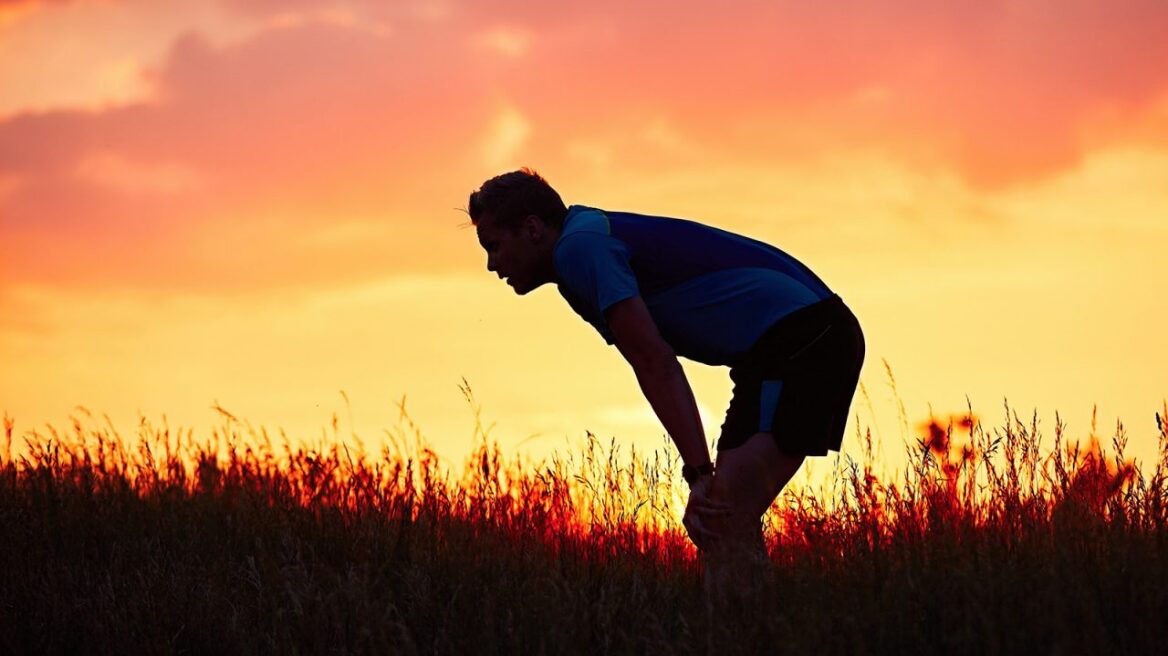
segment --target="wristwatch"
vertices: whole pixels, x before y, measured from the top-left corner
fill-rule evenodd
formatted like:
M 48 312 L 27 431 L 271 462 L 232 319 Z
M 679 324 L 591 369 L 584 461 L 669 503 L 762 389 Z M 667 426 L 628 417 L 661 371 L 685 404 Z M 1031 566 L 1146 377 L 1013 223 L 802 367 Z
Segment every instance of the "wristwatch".
M 684 480 L 691 486 L 695 483 L 700 476 L 707 475 L 712 475 L 714 472 L 714 466 L 712 462 L 707 462 L 703 464 L 695 466 L 686 464 L 682 468 L 682 475 Z

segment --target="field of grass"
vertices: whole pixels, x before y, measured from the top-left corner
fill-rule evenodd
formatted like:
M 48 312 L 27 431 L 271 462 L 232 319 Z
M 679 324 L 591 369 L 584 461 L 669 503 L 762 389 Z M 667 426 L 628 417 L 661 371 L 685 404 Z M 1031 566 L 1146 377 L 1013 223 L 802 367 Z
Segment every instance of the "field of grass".
M 761 596 L 742 608 L 710 609 L 702 599 L 699 560 L 679 524 L 685 486 L 671 452 L 628 453 L 592 437 L 583 451 L 536 464 L 508 460 L 484 437 L 461 473 L 448 473 L 422 442 L 390 432 L 385 449 L 370 455 L 351 439 L 300 447 L 223 412 L 223 426 L 204 437 L 142 422 L 132 439 L 88 416 L 73 419 L 70 428 L 19 432 L 6 416 L 0 481 L 0 653 L 287 653 L 584 654 L 629 653 L 1056 654 L 1163 653 L 1168 642 L 1168 410 L 1157 416 L 1156 431 L 1140 426 L 1140 439 L 1159 439 L 1158 462 L 1140 463 L 1125 460 L 1126 433 L 1119 429 L 1106 450 L 1095 439 L 1071 440 L 1060 423 L 1050 435 L 1007 409 L 1001 427 L 985 427 L 972 413 L 951 425 L 928 424 L 906 446 L 913 465 L 884 481 L 875 474 L 869 430 L 847 438 L 868 455 L 840 461 L 828 484 L 787 490 L 765 519 L 772 566 Z

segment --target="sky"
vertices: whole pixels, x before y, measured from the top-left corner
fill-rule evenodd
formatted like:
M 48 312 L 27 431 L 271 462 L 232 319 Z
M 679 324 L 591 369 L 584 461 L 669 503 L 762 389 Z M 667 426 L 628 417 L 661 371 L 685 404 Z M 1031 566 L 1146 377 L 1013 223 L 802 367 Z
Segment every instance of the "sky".
M 1105 442 L 1123 420 L 1131 454 L 1147 460 L 1156 456 L 1156 415 L 1168 394 L 1163 328 L 1168 321 L 1168 66 L 1168 8 L 1159 0 L 1055 0 L 960 2 L 746 0 L 715 9 L 709 3 L 600 1 L 574 6 L 520 1 L 0 0 L 0 405 L 22 433 L 87 412 L 132 435 L 141 418 L 207 435 L 223 421 L 216 404 L 254 425 L 312 442 L 357 435 L 373 447 L 403 428 L 402 407 L 440 456 L 458 464 L 475 443 L 475 404 L 504 452 L 537 458 L 578 444 L 587 431 L 631 449 L 661 449 L 665 437 L 628 364 L 548 286 L 520 299 L 491 272 L 464 211 L 469 193 L 495 174 L 529 165 L 546 177 L 569 203 L 697 220 L 774 244 L 812 267 L 861 318 L 868 352 L 844 453 L 858 454 L 856 431 L 871 429 L 893 460 L 930 415 L 946 419 L 971 407 L 988 428 L 1005 424 L 1005 402 L 1025 420 L 1036 414 L 1049 442 L 1058 415 L 1072 437 L 1089 434 L 1094 409 Z M 683 360 L 710 439 L 716 436 L 732 391 L 726 370 Z

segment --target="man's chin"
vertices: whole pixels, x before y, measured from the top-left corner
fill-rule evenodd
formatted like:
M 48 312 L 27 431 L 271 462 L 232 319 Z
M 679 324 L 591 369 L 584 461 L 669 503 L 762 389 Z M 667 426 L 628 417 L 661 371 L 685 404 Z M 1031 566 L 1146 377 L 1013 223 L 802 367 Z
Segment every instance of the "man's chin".
M 540 281 L 533 284 L 529 281 L 508 281 L 517 295 L 526 295 L 546 284 L 546 281 Z

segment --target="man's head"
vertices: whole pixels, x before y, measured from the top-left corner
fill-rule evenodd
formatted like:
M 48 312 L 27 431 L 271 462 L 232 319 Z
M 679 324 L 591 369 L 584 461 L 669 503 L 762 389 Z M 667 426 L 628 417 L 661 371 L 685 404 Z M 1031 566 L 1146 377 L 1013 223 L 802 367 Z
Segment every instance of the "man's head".
M 468 213 L 477 230 L 479 242 L 488 254 L 487 268 L 508 281 L 518 294 L 525 294 L 545 283 L 555 281 L 553 252 L 567 214 L 567 209 L 557 192 L 535 171 L 525 168 L 492 178 L 470 194 Z

